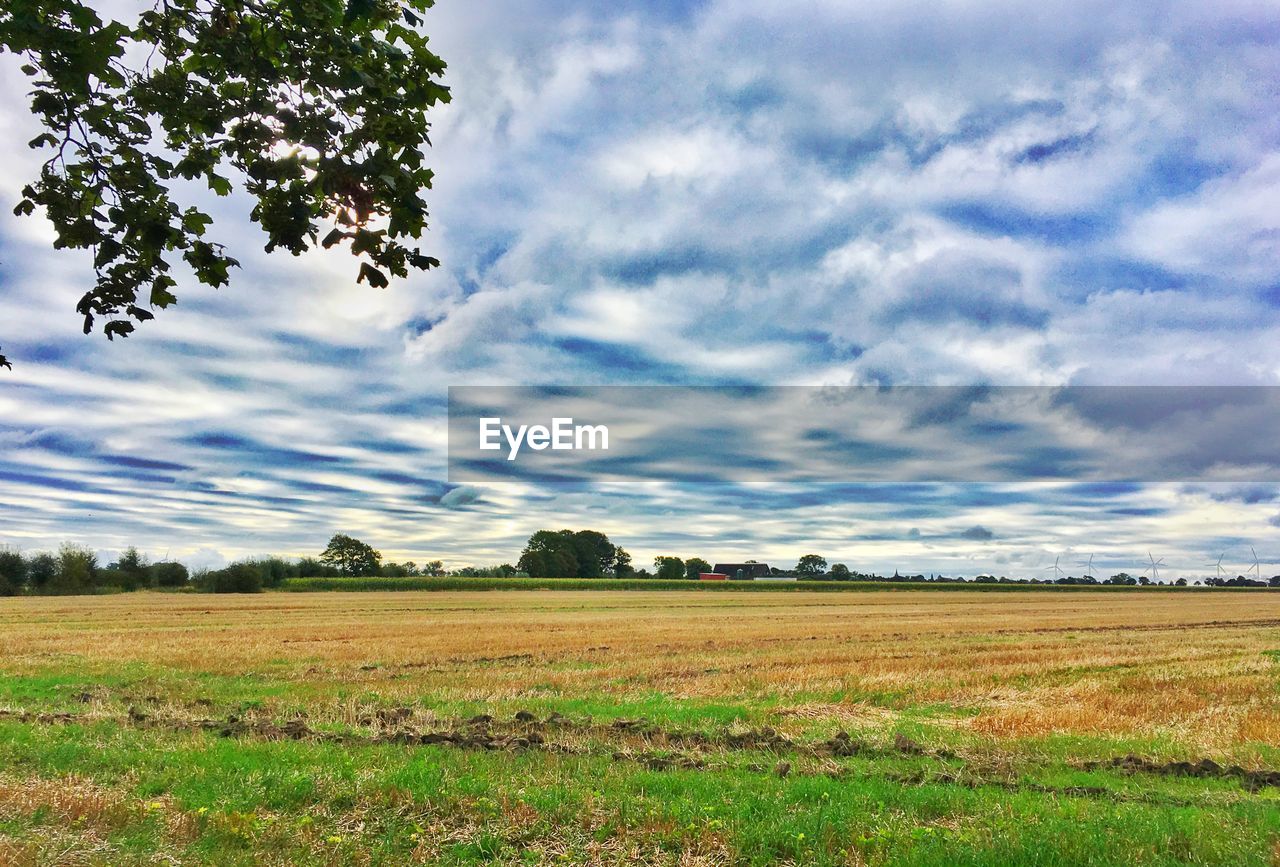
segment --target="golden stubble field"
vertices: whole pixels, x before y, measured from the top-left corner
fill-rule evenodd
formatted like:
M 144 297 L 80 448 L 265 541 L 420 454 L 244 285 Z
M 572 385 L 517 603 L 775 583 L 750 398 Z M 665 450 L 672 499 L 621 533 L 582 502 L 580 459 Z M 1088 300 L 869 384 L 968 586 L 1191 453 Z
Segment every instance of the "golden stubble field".
M 811 720 L 888 721 L 906 709 L 936 705 L 941 722 L 999 739 L 1056 733 L 1161 736 L 1200 750 L 1228 750 L 1247 741 L 1280 744 L 1280 658 L 1266 652 L 1280 649 L 1280 593 L 995 593 L 904 591 L 858 593 L 561 591 L 334 593 L 217 596 L 140 593 L 109 597 L 0 599 L 0 669 L 11 676 L 63 671 L 103 675 L 130 663 L 222 675 L 252 675 L 329 690 L 353 688 L 393 700 L 430 696 L 435 700 L 492 702 L 581 697 L 640 700 L 657 695 L 697 701 L 768 705 L 777 713 Z

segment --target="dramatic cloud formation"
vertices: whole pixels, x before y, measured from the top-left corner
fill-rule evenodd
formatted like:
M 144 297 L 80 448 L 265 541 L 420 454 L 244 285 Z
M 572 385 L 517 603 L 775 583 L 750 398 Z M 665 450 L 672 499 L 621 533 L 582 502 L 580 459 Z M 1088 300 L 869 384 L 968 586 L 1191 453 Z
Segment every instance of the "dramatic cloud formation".
M 201 200 L 243 268 L 220 293 L 180 284 L 179 304 L 123 344 L 82 337 L 73 310 L 89 271 L 84 257 L 53 252 L 40 219 L 0 218 L 0 342 L 18 369 L 0 376 L 0 541 L 33 549 L 74 537 L 111 552 L 128 543 L 209 561 L 252 552 L 314 553 L 333 531 L 353 532 L 398 557 L 441 557 L 451 564 L 511 560 L 534 528 L 585 525 L 608 531 L 645 562 L 656 553 L 782 560 L 814 550 L 860 569 L 1026 574 L 1097 551 L 1096 569 L 1133 570 L 1154 546 L 1176 574 L 1211 574 L 1218 555 L 1280 563 L 1274 494 L 1246 475 L 1222 485 L 1142 482 L 1056 484 L 727 486 L 715 468 L 681 463 L 671 480 L 565 489 L 525 482 L 465 488 L 446 481 L 446 387 L 467 384 L 774 384 L 849 385 L 1280 384 L 1280 134 L 1280 21 L 1269 3 L 1011 3 L 520 2 L 495 2 L 441 5 L 427 19 L 456 98 L 436 115 L 432 247 L 445 267 L 380 292 L 354 286 L 349 256 L 266 257 L 244 198 Z M 0 60 L 0 203 L 6 216 L 38 164 L 22 143 L 35 135 L 16 61 Z M 1270 444 L 1236 434 L 1248 405 L 1185 421 L 1207 450 L 1266 463 Z M 1071 407 L 1125 443 L 1173 444 L 1177 429 L 1141 426 L 1141 416 L 1103 402 Z

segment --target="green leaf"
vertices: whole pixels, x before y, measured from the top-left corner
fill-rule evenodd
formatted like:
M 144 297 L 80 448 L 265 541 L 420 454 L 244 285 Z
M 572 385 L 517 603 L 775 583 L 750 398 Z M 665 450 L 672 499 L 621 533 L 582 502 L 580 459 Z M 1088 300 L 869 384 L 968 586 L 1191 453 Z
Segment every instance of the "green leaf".
M 374 0 L 349 0 L 344 17 L 344 23 L 349 24 L 357 20 L 364 19 L 368 19 L 376 9 L 376 5 Z
M 215 174 L 208 174 L 208 187 L 212 190 L 219 196 L 229 196 L 232 190 L 232 186 L 231 181 Z
M 134 330 L 134 325 L 124 320 L 111 320 L 104 328 L 104 333 L 109 340 L 113 340 L 115 336 L 128 337 Z
M 367 263 L 362 263 L 360 269 L 357 283 L 363 282 L 367 279 L 370 286 L 374 288 L 384 288 L 388 286 L 389 282 L 387 278 L 381 271 Z
M 150 303 L 154 306 L 163 309 L 177 302 L 177 297 L 165 290 L 161 289 L 153 289 L 150 298 Z
M 184 214 L 182 220 L 183 228 L 188 232 L 195 235 L 203 235 L 208 225 L 212 224 L 212 217 L 194 208 L 189 208 Z
M 163 309 L 176 302 L 177 298 L 167 290 L 176 284 L 175 279 L 163 274 L 154 281 L 150 295 L 150 305 Z
M 72 24 L 82 31 L 90 31 L 95 30 L 101 26 L 101 20 L 93 10 L 78 3 L 74 3 L 68 10 L 68 16 Z

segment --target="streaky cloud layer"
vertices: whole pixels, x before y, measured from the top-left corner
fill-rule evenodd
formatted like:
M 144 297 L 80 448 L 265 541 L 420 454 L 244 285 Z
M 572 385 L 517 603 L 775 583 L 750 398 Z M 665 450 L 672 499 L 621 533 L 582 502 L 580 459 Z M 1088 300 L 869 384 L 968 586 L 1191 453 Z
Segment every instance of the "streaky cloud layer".
M 558 2 L 443 4 L 426 21 L 456 97 L 435 119 L 432 249 L 445 267 L 378 292 L 355 286 L 353 264 L 340 255 L 265 256 L 245 198 L 192 195 L 217 218 L 213 230 L 245 266 L 217 293 L 182 282 L 176 306 L 124 343 L 81 337 L 73 310 L 90 266 L 84 256 L 54 252 L 40 219 L 0 220 L 0 339 L 17 369 L 0 377 L 0 542 L 34 549 L 76 538 L 109 553 L 129 544 L 211 563 L 251 553 L 314 553 L 333 531 L 354 532 L 396 557 L 440 557 L 453 564 L 512 560 L 532 529 L 587 525 L 607 531 L 645 562 L 658 553 L 791 561 L 812 549 L 861 569 L 1032 574 L 1065 552 L 1096 551 L 1099 568 L 1130 569 L 1155 545 L 1178 574 L 1211 574 L 1217 555 L 1256 546 L 1265 563 L 1280 563 L 1280 506 L 1272 488 L 1249 476 L 1209 485 L 1170 481 L 951 485 L 729 485 L 712 467 L 680 481 L 550 488 L 536 481 L 460 486 L 446 481 L 446 388 L 451 385 L 1280 385 L 1280 124 L 1275 85 L 1280 58 L 1280 21 L 1267 3 L 970 3 Z M 9 209 L 39 164 L 22 143 L 36 135 L 15 58 L 0 56 L 0 189 Z M 1142 425 L 1138 406 L 1077 405 L 1122 448 L 1158 452 L 1191 427 Z M 1203 455 L 1248 458 L 1242 406 L 1202 420 Z M 806 442 L 777 442 L 768 458 L 802 462 Z

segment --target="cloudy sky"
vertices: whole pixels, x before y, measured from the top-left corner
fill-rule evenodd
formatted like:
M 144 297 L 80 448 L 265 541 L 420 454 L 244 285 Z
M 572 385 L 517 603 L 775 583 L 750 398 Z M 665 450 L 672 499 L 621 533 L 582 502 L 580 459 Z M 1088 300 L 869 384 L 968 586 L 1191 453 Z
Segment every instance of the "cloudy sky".
M 1280 491 L 1262 475 L 1213 484 L 1178 479 L 877 485 L 639 479 L 598 485 L 450 484 L 446 469 L 446 398 L 449 385 L 563 384 L 1010 385 L 1280 385 L 1280 16 L 1274 2 L 1038 2 L 536 2 L 443 0 L 426 21 L 455 100 L 434 114 L 431 250 L 445 265 L 381 291 L 355 286 L 348 254 L 266 255 L 244 197 L 202 201 L 242 268 L 222 291 L 180 284 L 179 303 L 125 342 L 82 336 L 73 308 L 91 275 L 84 257 L 52 252 L 46 224 L 8 216 L 37 163 L 22 143 L 36 134 L 13 57 L 0 65 L 0 326 L 0 344 L 17 369 L 0 373 L 0 542 L 31 550 L 77 539 L 109 555 L 126 544 L 208 565 L 251 553 L 315 554 L 335 530 L 358 534 L 394 559 L 443 559 L 451 565 L 513 561 L 529 532 L 546 526 L 603 529 L 646 564 L 657 553 L 790 563 L 812 550 L 862 570 L 1031 575 L 1095 555 L 1095 572 L 1134 570 L 1151 549 L 1186 576 L 1212 574 L 1215 561 L 1242 572 L 1255 545 L 1266 575 L 1280 570 Z M 1230 440 L 1231 417 L 1206 418 Z

